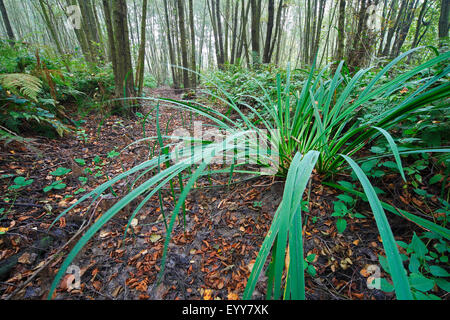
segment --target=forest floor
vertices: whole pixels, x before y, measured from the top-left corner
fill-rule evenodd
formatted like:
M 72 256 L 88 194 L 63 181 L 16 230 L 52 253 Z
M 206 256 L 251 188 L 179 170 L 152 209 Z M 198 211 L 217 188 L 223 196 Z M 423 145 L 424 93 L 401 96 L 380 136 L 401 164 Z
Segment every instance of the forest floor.
M 136 203 L 124 209 L 104 226 L 90 241 L 72 263 L 81 269 L 81 288 L 69 289 L 67 284 L 74 278 L 68 273 L 53 297 L 56 299 L 237 299 L 241 297 L 260 247 L 282 196 L 284 181 L 268 178 L 243 180 L 238 177 L 228 186 L 229 176 L 214 176 L 212 181 L 205 178 L 197 183 L 202 187 L 191 193 L 186 202 L 186 229 L 181 220 L 175 227 L 162 283 L 156 286 L 165 236 L 165 229 L 158 196 L 153 197 L 137 216 L 131 232 L 123 239 L 125 227 Z M 61 212 L 79 199 L 83 192 L 90 191 L 110 178 L 148 159 L 149 149 L 145 143 L 133 145 L 116 157 L 111 151 L 120 151 L 132 142 L 142 138 L 142 125 L 139 121 L 110 116 L 102 123 L 103 117 L 91 114 L 86 120 L 81 134 L 58 139 L 36 137 L 33 146 L 40 152 L 32 151 L 15 143 L 0 147 L 0 175 L 17 175 L 34 179 L 34 183 L 18 191 L 8 189 L 13 179 L 2 179 L 0 207 L 5 209 L 0 217 L 0 225 L 6 232 L 0 236 L 0 295 L 2 299 L 45 299 L 55 274 L 69 251 L 87 228 L 127 192 L 128 181 L 119 182 L 114 189 L 94 202 L 87 201 L 73 209 L 50 229 L 50 225 Z M 317 254 L 312 264 L 317 272 L 316 276 L 306 275 L 307 299 L 392 299 L 394 295 L 367 288 L 368 266 L 378 264 L 378 255 L 384 252 L 370 209 L 363 203 L 358 210 L 369 219 L 350 219 L 348 228 L 351 232 L 337 233 L 335 220 L 331 215 L 337 194 L 335 190 L 320 185 L 322 177 L 315 175 L 312 181 L 309 210 L 305 218 L 305 254 Z M 186 117 L 182 117 L 179 112 L 162 104 L 161 109 L 161 128 L 181 128 Z M 57 179 L 49 173 L 60 167 L 68 168 L 72 171 L 62 179 L 67 188 L 46 192 L 42 189 Z M 389 215 L 395 233 L 409 240 L 415 227 L 403 219 Z M 147 95 L 178 99 L 182 97 L 169 89 L 163 88 L 149 91 Z M 170 213 L 174 205 L 170 192 L 163 192 L 164 213 Z M 85 175 L 83 170 L 88 167 L 99 174 L 96 179 L 93 173 L 85 185 L 77 178 Z M 264 299 L 265 281 L 261 278 L 254 295 L 254 299 Z M 155 121 L 147 121 L 146 136 L 156 135 Z M 81 167 L 74 159 L 83 159 L 87 164 Z M 397 183 L 387 177 L 383 184 Z

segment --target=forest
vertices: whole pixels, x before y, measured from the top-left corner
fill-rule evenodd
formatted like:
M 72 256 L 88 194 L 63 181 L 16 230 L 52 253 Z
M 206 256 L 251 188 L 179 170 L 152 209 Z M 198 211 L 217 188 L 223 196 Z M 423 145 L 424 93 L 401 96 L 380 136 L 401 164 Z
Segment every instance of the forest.
M 450 0 L 0 0 L 0 300 L 448 300 L 450 296 L 450 231 L 447 224 L 450 218 L 450 45 L 449 34 Z

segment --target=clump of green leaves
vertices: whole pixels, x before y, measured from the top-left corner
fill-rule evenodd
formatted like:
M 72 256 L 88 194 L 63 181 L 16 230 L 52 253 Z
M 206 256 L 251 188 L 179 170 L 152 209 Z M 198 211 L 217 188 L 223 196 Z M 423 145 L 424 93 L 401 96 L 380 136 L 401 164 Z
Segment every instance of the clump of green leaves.
M 414 298 L 420 300 L 440 300 L 440 298 L 431 292 L 440 289 L 446 292 L 450 292 L 450 274 L 446 268 L 448 269 L 448 256 L 450 252 L 450 248 L 449 243 L 440 236 L 434 233 L 429 232 L 425 232 L 421 238 L 415 233 L 410 243 L 408 244 L 402 241 L 397 241 L 398 245 L 402 247 L 406 252 L 401 258 L 405 261 L 408 267 L 408 279 L 411 286 Z M 390 270 L 385 257 L 380 256 L 379 260 L 385 272 L 390 274 Z M 393 291 L 393 287 L 387 281 L 383 281 L 381 288 L 384 291 L 389 292 Z M 427 245 L 423 240 L 428 241 Z
M 309 275 L 313 277 L 317 276 L 317 272 L 313 264 L 317 256 L 316 254 L 308 254 L 304 261 L 304 268 Z
M 55 181 L 50 185 L 48 186 L 43 189 L 44 192 L 47 193 L 52 190 L 60 190 L 65 189 L 67 185 L 64 183 L 60 181 Z
M 63 167 L 59 167 L 58 169 L 50 173 L 50 175 L 52 175 L 56 177 L 60 177 L 65 175 L 71 172 L 71 169 L 70 169 Z
M 34 179 L 30 179 L 28 180 L 24 177 L 16 177 L 14 180 L 14 184 L 9 187 L 8 189 L 13 190 L 17 190 L 21 189 L 30 185 L 34 182 Z

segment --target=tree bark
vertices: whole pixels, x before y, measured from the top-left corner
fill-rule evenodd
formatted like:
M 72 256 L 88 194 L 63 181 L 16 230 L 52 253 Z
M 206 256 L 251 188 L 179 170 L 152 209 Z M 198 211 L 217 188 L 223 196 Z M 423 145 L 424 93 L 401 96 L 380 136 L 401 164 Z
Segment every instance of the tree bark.
M 191 84 L 193 88 L 196 88 L 196 82 L 197 76 L 195 72 L 197 71 L 196 60 L 196 43 L 195 30 L 194 11 L 193 0 L 189 0 L 189 17 L 190 23 L 191 45 L 191 68 L 193 72 L 191 78 Z
M 190 88 L 190 83 L 189 70 L 188 72 L 189 67 L 187 47 L 187 43 L 186 34 L 185 24 L 184 5 L 182 0 L 177 0 L 178 14 L 178 20 L 180 36 L 180 42 L 182 59 L 183 71 L 183 81 L 184 89 Z
M 108 39 L 109 53 L 109 58 L 111 62 L 113 67 L 114 76 L 115 80 L 118 77 L 117 72 L 117 53 L 115 44 L 115 40 L 112 21 L 112 11 L 110 5 L 110 0 L 102 0 L 104 12 L 106 28 L 107 30 Z
M 439 32 L 438 30 L 439 38 L 439 47 L 443 47 L 447 44 L 449 36 L 449 25 L 450 5 L 450 1 L 448 0 L 441 0 L 441 8 L 439 22 Z
M 129 98 L 134 97 L 135 95 L 131 57 L 129 35 L 127 12 L 127 5 L 126 0 L 113 0 L 113 15 L 114 37 L 116 48 L 120 48 L 120 54 L 117 50 L 117 77 L 115 80 L 115 88 L 116 98 L 122 98 L 121 105 L 122 107 L 127 108 L 130 106 L 129 102 Z M 125 110 L 128 114 L 132 111 L 136 110 L 134 107 L 133 110 Z
M 339 5 L 339 14 L 338 29 L 337 50 L 336 61 L 341 61 L 344 57 L 344 52 L 345 30 L 345 17 L 346 1 L 344 0 L 340 0 Z
M 260 31 L 261 9 L 261 0 L 251 0 L 252 15 L 251 18 L 251 32 L 252 54 L 252 62 L 254 68 L 258 68 L 261 62 L 260 53 Z
M 266 37 L 263 56 L 263 63 L 267 63 L 266 64 L 270 63 L 270 55 L 271 47 L 270 49 L 272 35 L 274 24 L 274 12 L 275 6 L 274 1 L 276 0 L 269 0 L 268 7 L 268 19 Z
M 167 0 L 164 0 L 164 9 L 165 13 L 166 29 L 167 38 L 169 49 L 169 56 L 171 67 L 170 67 L 172 74 L 173 84 L 175 89 L 178 89 L 179 87 L 178 79 L 177 74 L 175 69 L 176 61 L 175 53 L 171 33 L 170 23 L 168 11 L 168 5 Z
M 49 15 L 47 11 L 46 6 L 43 1 L 44 0 L 39 0 L 39 4 L 40 4 L 43 16 L 49 30 L 56 45 L 58 53 L 59 53 L 66 68 L 68 72 L 71 72 L 70 68 L 67 61 L 59 39 L 54 25 L 50 19 Z
M 143 0 L 143 6 L 141 24 L 141 32 L 140 36 L 141 36 L 139 51 L 138 57 L 138 61 L 136 73 L 136 82 L 138 89 L 138 97 L 142 96 L 143 90 L 144 77 L 145 61 L 146 36 L 146 26 L 147 10 L 148 0 Z
M 0 0 L 0 9 L 3 19 L 4 23 L 10 43 L 11 46 L 14 46 L 15 40 L 14 32 L 13 31 L 6 8 L 4 4 L 4 0 Z

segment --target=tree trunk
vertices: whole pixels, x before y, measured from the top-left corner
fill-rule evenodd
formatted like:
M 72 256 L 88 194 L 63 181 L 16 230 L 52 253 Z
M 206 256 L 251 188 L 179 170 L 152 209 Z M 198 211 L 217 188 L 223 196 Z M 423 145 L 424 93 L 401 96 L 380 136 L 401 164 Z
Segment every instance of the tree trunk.
M 93 11 L 92 4 L 90 0 L 77 0 L 82 14 L 82 28 L 86 36 L 91 55 L 93 59 L 99 58 L 101 61 L 103 58 L 102 47 L 99 46 L 100 42 L 100 38 L 99 33 Z
M 311 65 L 318 54 L 318 52 L 320 41 L 320 37 L 322 29 L 322 25 L 326 3 L 326 0 L 320 0 L 319 6 L 318 10 L 319 10 L 317 19 L 318 19 L 316 27 L 316 34 L 314 39 L 313 48 L 311 59 Z
M 345 18 L 346 0 L 340 0 L 339 5 L 339 14 L 338 29 L 337 50 L 336 61 L 341 61 L 344 57 L 344 51 L 345 29 Z
M 250 3 L 249 1 L 246 8 L 245 6 L 245 2 L 246 1 L 242 0 L 241 15 L 241 30 L 238 45 L 237 47 L 236 60 L 241 59 L 244 48 L 246 49 L 246 45 L 247 39 L 246 32 L 247 28 L 248 18 L 250 7 Z
M 303 59 L 305 66 L 310 60 L 309 54 L 310 48 L 310 44 L 311 24 L 311 0 L 307 0 L 306 4 L 307 8 L 306 7 L 305 24 L 305 30 L 304 45 L 303 52 L 304 50 Z
M 192 75 L 191 80 L 191 84 L 193 88 L 196 88 L 196 82 L 197 76 L 195 72 L 197 71 L 196 60 L 196 43 L 195 30 L 194 11 L 193 0 L 189 0 L 189 18 L 190 22 L 191 44 L 191 68 L 193 72 Z
M 14 46 L 15 40 L 15 38 L 13 30 L 7 13 L 6 8 L 4 4 L 4 0 L 0 0 L 0 9 L 3 19 L 4 23 L 7 33 L 8 37 L 11 42 L 10 43 L 11 46 Z
M 41 7 L 43 16 L 49 30 L 56 45 L 58 53 L 59 53 L 66 68 L 68 72 L 71 72 L 70 68 L 66 59 L 65 54 L 63 50 L 56 31 L 54 24 L 50 19 L 49 15 L 47 11 L 46 6 L 43 1 L 44 0 L 39 0 L 39 3 Z
M 411 1 L 409 6 L 406 11 L 401 23 L 400 23 L 398 31 L 392 52 L 391 53 L 391 58 L 395 57 L 399 55 L 404 42 L 409 32 L 410 27 L 412 23 L 417 6 L 418 2 L 417 0 L 412 0 L 414 1 Z
M 224 46 L 223 36 L 221 19 L 220 10 L 220 0 L 215 0 L 216 8 L 215 12 L 216 14 L 217 31 L 218 35 L 219 47 L 222 65 L 224 65 L 227 61 Z
M 139 51 L 136 75 L 137 80 L 136 81 L 138 89 L 138 96 L 140 97 L 142 96 L 144 79 L 145 59 L 146 37 L 146 26 L 147 10 L 148 0 L 143 0 L 143 7 L 141 23 L 141 32 L 140 36 L 141 36 Z
M 269 0 L 268 9 L 268 19 L 266 37 L 264 50 L 263 57 L 263 63 L 267 63 L 266 64 L 270 63 L 270 55 L 271 47 L 270 49 L 273 29 L 274 23 L 274 6 L 275 8 L 274 1 L 276 0 Z
M 128 23 L 127 14 L 127 5 L 126 0 L 113 0 L 113 15 L 114 37 L 116 48 L 121 48 L 117 52 L 117 76 L 115 80 L 115 88 L 116 98 L 126 99 L 121 101 L 121 106 L 127 108 L 130 106 L 128 98 L 134 97 L 135 93 L 130 48 Z M 137 109 L 133 108 L 133 110 L 125 110 L 127 114 Z
M 169 56 L 171 67 L 173 83 L 175 89 L 178 89 L 179 87 L 178 79 L 177 74 L 175 69 L 176 61 L 175 53 L 173 45 L 173 42 L 171 34 L 170 22 L 168 12 L 168 5 L 167 0 L 164 0 L 164 6 L 166 25 L 166 30 L 167 38 L 169 49 Z
M 261 1 L 257 0 L 251 0 L 252 15 L 251 18 L 251 31 L 252 55 L 252 59 L 253 67 L 258 68 L 261 62 L 260 55 L 260 31 L 261 5 Z
M 112 13 L 110 5 L 110 0 L 102 0 L 104 12 L 106 28 L 108 36 L 109 56 L 109 58 L 111 62 L 113 67 L 114 76 L 115 80 L 118 76 L 117 75 L 117 53 L 115 44 L 115 40 L 112 21 L 112 17 L 111 15 Z
M 441 48 L 448 44 L 449 32 L 449 25 L 450 5 L 450 1 L 448 0 L 441 0 L 441 8 L 439 22 L 439 45 Z
M 277 38 L 280 37 L 281 37 L 281 20 L 283 8 L 283 0 L 280 0 L 279 3 L 277 13 L 275 28 L 275 32 L 274 36 L 272 40 L 271 48 L 269 56 L 269 61 L 273 60 L 272 59 L 272 56 L 277 42 Z
M 231 54 L 230 63 L 233 64 L 235 63 L 235 59 L 237 46 L 238 38 L 237 40 L 238 34 L 237 36 L 238 30 L 238 18 L 239 6 L 237 2 L 234 7 L 233 24 L 232 37 Z
M 389 56 L 391 51 L 392 40 L 394 35 L 397 30 L 404 12 L 407 1 L 403 0 L 400 7 L 397 17 L 393 26 L 389 28 L 388 32 L 385 46 L 383 52 L 383 56 Z M 394 14 L 391 15 L 394 16 Z
M 187 47 L 187 42 L 185 24 L 184 5 L 182 0 L 177 0 L 178 14 L 178 20 L 180 36 L 180 42 L 182 59 L 183 71 L 183 81 L 184 89 L 190 88 L 189 67 Z

